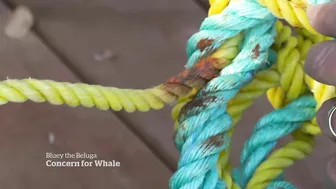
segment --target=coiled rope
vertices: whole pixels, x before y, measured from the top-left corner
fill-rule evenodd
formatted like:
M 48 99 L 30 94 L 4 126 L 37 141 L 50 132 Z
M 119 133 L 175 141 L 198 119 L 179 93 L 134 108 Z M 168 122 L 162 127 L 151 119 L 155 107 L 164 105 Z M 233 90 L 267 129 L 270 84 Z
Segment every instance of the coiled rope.
M 282 189 L 296 188 L 283 180 L 282 172 L 297 160 L 301 160 L 312 151 L 315 137 L 321 132 L 316 122 L 315 113 L 323 102 L 335 96 L 335 87 L 322 84 L 308 77 L 303 71 L 303 65 L 309 48 L 315 43 L 331 39 L 317 33 L 309 24 L 306 13 L 307 2 L 302 0 L 230 0 L 210 0 L 209 17 L 204 20 L 199 31 L 188 40 L 187 47 L 188 60 L 186 70 L 162 84 L 145 90 L 123 89 L 78 83 L 57 82 L 49 80 L 24 79 L 22 80 L 8 79 L 0 83 L 0 103 L 33 101 L 34 102 L 48 102 L 55 105 L 66 104 L 72 107 L 82 106 L 87 107 L 94 107 L 104 110 L 111 109 L 117 111 L 124 110 L 128 112 L 141 111 L 145 112 L 151 109 L 160 109 L 166 104 L 176 103 L 172 113 L 175 123 L 175 143 L 181 154 L 178 164 L 178 171 L 171 177 L 170 188 L 175 189 L 215 188 Z M 232 171 L 229 161 L 230 142 L 234 126 L 240 119 L 244 111 L 252 104 L 254 100 L 265 93 L 275 110 L 259 120 L 250 138 L 245 142 L 240 161 L 240 166 Z M 279 149 L 272 152 L 277 141 L 285 135 L 292 135 L 293 140 Z M 286 20 L 290 25 L 297 28 L 297 36 L 292 35 L 291 28 L 279 22 L 276 18 Z M 311 0 L 309 4 L 320 4 L 332 0 Z

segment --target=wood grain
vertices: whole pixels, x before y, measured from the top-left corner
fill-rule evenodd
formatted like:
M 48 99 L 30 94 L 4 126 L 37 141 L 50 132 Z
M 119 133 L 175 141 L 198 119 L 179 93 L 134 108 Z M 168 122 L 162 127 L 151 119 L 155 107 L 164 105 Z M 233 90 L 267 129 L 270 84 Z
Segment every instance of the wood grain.
M 183 70 L 187 60 L 185 49 L 187 39 L 198 30 L 199 26 L 205 15 L 197 6 L 193 5 L 193 11 L 174 10 L 175 15 L 165 11 L 139 11 L 135 10 L 126 12 L 115 11 L 109 2 L 96 3 L 94 7 L 89 3 L 66 3 L 60 0 L 53 3 L 41 3 L 32 1 L 26 2 L 32 9 L 39 21 L 37 28 L 46 40 L 68 60 L 67 64 L 91 83 L 126 88 L 148 88 L 166 81 L 169 77 L 178 73 Z M 173 122 L 170 115 L 170 106 L 163 110 L 144 113 L 132 113 L 116 112 L 116 115 L 122 119 L 136 133 L 167 163 L 169 167 L 175 168 L 178 154 L 173 143 Z M 105 49 L 109 49 L 115 53 L 116 57 L 110 60 L 102 61 L 94 61 L 94 55 Z M 179 3 L 174 6 L 178 7 Z

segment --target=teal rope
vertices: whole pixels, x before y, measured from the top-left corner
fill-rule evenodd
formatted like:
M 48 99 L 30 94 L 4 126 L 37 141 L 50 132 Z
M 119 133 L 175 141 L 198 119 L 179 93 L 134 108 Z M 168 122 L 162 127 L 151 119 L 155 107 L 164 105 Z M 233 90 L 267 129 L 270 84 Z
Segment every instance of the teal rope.
M 240 52 L 230 65 L 223 69 L 218 77 L 209 82 L 196 96 L 194 100 L 187 104 L 183 109 L 179 118 L 179 125 L 175 137 L 175 143 L 181 155 L 178 165 L 178 170 L 172 177 L 170 181 L 170 188 L 175 189 L 201 189 L 226 188 L 226 184 L 218 176 L 216 165 L 220 152 L 226 149 L 230 144 L 230 139 L 228 133 L 231 127 L 232 120 L 226 109 L 228 102 L 238 93 L 239 89 L 251 81 L 256 73 L 261 70 L 269 67 L 273 63 L 267 61 L 270 54 L 269 48 L 272 44 L 275 36 L 275 31 L 274 24 L 276 19 L 266 8 L 258 4 L 257 0 L 242 0 L 238 2 L 231 2 L 227 8 L 220 14 L 209 17 L 203 22 L 199 32 L 190 38 L 187 45 L 187 54 L 189 58 L 186 67 L 191 67 L 194 63 L 208 55 L 216 49 L 229 38 L 234 36 L 243 31 L 245 36 Z M 241 186 L 245 186 L 257 166 L 264 160 L 266 155 L 274 147 L 276 143 L 275 139 L 292 132 L 299 126 L 302 121 L 309 119 L 314 115 L 314 111 L 310 112 L 309 107 L 315 106 L 315 102 L 305 97 L 307 102 L 302 102 L 298 101 L 284 109 L 277 111 L 259 122 L 257 127 L 262 127 L 268 124 L 267 131 L 263 131 L 256 129 L 255 134 L 246 146 L 242 156 L 242 168 L 237 170 L 239 174 L 235 176 L 236 180 Z M 289 122 L 283 126 L 286 126 L 275 133 L 276 117 L 288 115 L 297 110 L 296 104 L 300 105 L 300 103 L 307 105 L 307 112 L 298 113 L 298 123 Z M 268 187 L 268 189 L 280 188 L 291 189 L 295 187 L 280 178 L 271 183 Z M 215 41 L 203 51 L 197 49 L 197 43 L 203 39 L 211 39 Z M 317 4 L 325 2 L 329 2 L 332 0 L 310 0 L 310 4 Z M 274 136 L 273 140 L 268 137 L 264 140 L 260 140 L 264 136 Z M 248 151 L 255 149 L 260 155 Z
M 207 189 L 225 187 L 225 183 L 219 178 L 216 164 L 220 152 L 227 148 L 230 143 L 230 139 L 227 132 L 230 130 L 232 121 L 230 115 L 226 112 L 227 102 L 233 98 L 241 88 L 252 80 L 255 73 L 269 66 L 268 63 L 268 49 L 272 45 L 275 34 L 274 24 L 276 20 L 274 16 L 269 12 L 267 8 L 263 7 L 254 1 L 241 1 L 238 3 L 232 3 L 220 14 L 209 17 L 202 23 L 201 30 L 202 36 L 208 31 L 215 35 L 218 30 L 216 37 L 217 42 L 216 45 L 225 41 L 228 34 L 220 38 L 223 32 L 237 34 L 244 30 L 245 37 L 241 51 L 231 64 L 221 71 L 220 76 L 209 82 L 197 95 L 193 101 L 185 106 L 181 113 L 179 120 L 180 126 L 175 136 L 175 142 L 177 147 L 180 151 L 181 155 L 178 165 L 178 170 L 171 179 L 170 186 L 173 189 L 198 189 L 202 188 Z M 204 54 L 194 52 L 190 57 L 189 65 Z M 191 41 L 198 42 L 197 35 Z M 194 50 L 193 45 L 189 48 Z M 253 52 L 258 51 L 256 55 Z
M 257 123 L 251 136 L 245 143 L 241 156 L 240 162 L 241 166 L 240 170 L 235 172 L 234 177 L 236 183 L 240 185 L 241 188 L 245 188 L 257 167 L 259 166 L 261 162 L 265 160 L 265 159 L 276 145 L 278 139 L 292 133 L 306 121 L 310 121 L 316 114 L 315 110 L 316 102 L 313 96 L 305 96 L 296 100 L 292 103 L 286 106 L 285 108 L 276 110 L 267 115 L 260 119 L 258 123 Z
M 261 164 L 276 145 L 277 140 L 282 137 L 290 134 L 303 124 L 303 122 L 311 120 L 316 114 L 315 110 L 316 102 L 312 96 L 307 96 L 296 100 L 284 109 L 274 111 L 260 120 L 250 138 L 245 143 L 241 156 L 240 162 L 241 166 L 240 169 L 235 169 L 233 173 L 233 177 L 236 183 L 240 185 L 243 189 L 248 183 L 257 167 Z M 286 182 L 279 180 L 281 181 L 273 181 L 266 189 L 294 189 L 296 187 Z M 309 0 L 309 4 L 320 4 L 333 1 L 334 0 Z
M 287 182 L 279 181 L 275 181 L 277 182 L 274 182 L 268 185 L 266 189 L 296 189 L 296 187 L 291 184 Z

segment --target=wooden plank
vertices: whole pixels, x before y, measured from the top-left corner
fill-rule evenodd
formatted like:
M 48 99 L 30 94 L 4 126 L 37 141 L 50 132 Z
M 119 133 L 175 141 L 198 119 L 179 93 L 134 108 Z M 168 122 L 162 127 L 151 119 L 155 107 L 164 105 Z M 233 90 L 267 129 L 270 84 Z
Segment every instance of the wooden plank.
M 91 0 L 84 4 L 74 1 L 66 2 L 60 1 L 48 2 L 30 1 L 26 2 L 32 9 L 39 21 L 38 29 L 52 45 L 67 58 L 76 71 L 82 74 L 92 83 L 125 88 L 147 88 L 162 83 L 171 76 L 183 70 L 187 59 L 185 49 L 187 39 L 198 30 L 199 26 L 205 15 L 192 1 L 188 1 L 188 9 L 174 9 L 174 15 L 170 12 L 147 11 L 133 12 L 115 12 L 114 7 L 105 1 L 95 1 L 95 6 L 90 5 Z M 168 162 L 171 167 L 175 167 L 178 155 L 173 142 L 173 122 L 170 115 L 170 107 L 160 111 L 155 111 L 147 113 L 134 113 L 130 114 L 118 111 L 117 115 L 121 117 L 141 135 L 144 136 L 144 140 Z M 94 61 L 94 54 L 108 48 L 116 53 L 116 58 L 108 61 Z M 179 7 L 181 1 L 177 1 L 173 7 Z M 149 1 L 141 1 L 145 6 Z
M 21 188 L 31 189 L 36 188 L 70 188 L 74 189 L 93 188 L 123 188 L 128 189 L 168 188 L 168 180 L 172 172 L 159 160 L 152 153 L 132 132 L 110 112 L 84 108 L 70 108 L 63 106 L 52 106 L 46 103 L 40 104 L 27 103 L 21 104 L 15 104 L 11 103 L 0 107 L 1 121 L 0 144 L 0 188 L 14 189 Z M 3 34 L 3 26 L 8 17 L 8 10 L 0 3 L 0 37 L 1 41 L 0 52 L 0 79 L 29 77 L 62 81 L 80 82 L 59 59 L 46 48 L 34 34 L 30 34 L 21 40 L 9 40 Z M 74 153 L 96 153 L 99 159 L 104 159 L 110 161 L 115 160 L 120 161 L 121 166 L 112 168 L 54 168 L 46 167 L 46 152 L 63 153 L 69 152 Z M 55 137 L 55 143 L 49 143 L 47 137 L 51 132 Z

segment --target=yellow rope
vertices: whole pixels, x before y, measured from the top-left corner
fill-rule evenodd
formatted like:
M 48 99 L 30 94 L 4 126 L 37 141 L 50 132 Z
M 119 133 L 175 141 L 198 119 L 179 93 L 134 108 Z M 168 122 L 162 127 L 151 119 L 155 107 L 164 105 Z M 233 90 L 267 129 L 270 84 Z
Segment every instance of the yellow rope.
M 242 33 L 224 43 L 215 53 L 209 56 L 216 58 L 220 60 L 229 61 L 233 60 L 239 51 L 238 45 L 242 42 L 243 38 Z M 232 178 L 230 174 L 230 169 L 229 164 L 226 163 L 228 158 L 228 153 L 223 152 L 225 153 L 220 156 L 220 160 L 217 162 L 220 162 L 218 166 L 223 167 L 220 174 L 222 173 L 221 177 L 224 178 L 229 189 L 239 189 L 240 187 L 235 183 L 234 183 Z M 182 108 L 186 104 L 196 95 L 198 91 L 194 90 L 191 95 L 184 98 L 180 98 L 178 103 L 177 103 L 172 110 L 172 116 L 175 122 L 175 129 L 177 129 L 179 125 L 178 124 L 178 118 Z M 226 7 L 229 1 L 230 0 L 210 0 L 211 7 L 209 11 L 209 16 L 220 13 L 222 9 Z M 235 98 L 238 104 L 240 102 L 241 107 L 246 107 L 250 105 L 252 100 L 251 98 L 246 98 L 248 96 L 241 95 L 237 95 Z M 235 49 L 234 53 L 227 54 L 227 50 L 231 48 Z M 239 111 L 235 114 L 236 116 L 236 123 L 240 117 Z M 255 83 L 251 83 L 250 85 L 256 85 L 258 82 L 256 81 Z M 235 108 L 231 108 L 233 112 L 235 112 Z M 259 86 L 264 86 L 263 84 Z M 255 80 L 257 80 L 258 76 Z M 245 100 L 244 99 L 245 96 Z
M 244 111 L 252 105 L 254 101 L 262 95 L 266 93 L 267 90 L 278 85 L 280 79 L 280 75 L 276 72 L 272 70 L 265 70 L 258 73 L 255 77 L 253 81 L 239 91 L 239 93 L 229 102 L 228 107 L 228 113 L 232 116 L 233 120 L 233 126 L 236 125 L 241 118 Z M 218 167 L 220 171 L 220 177 L 226 181 L 228 185 L 228 189 L 236 189 L 238 186 L 232 182 L 230 165 L 229 162 L 230 146 L 228 149 L 220 153 L 218 161 Z M 229 134 L 232 136 L 234 127 L 232 127 L 232 128 Z
M 305 73 L 303 76 L 303 64 L 309 49 L 314 43 L 325 41 L 331 39 L 326 37 L 321 37 L 321 35 L 315 35 L 310 34 L 304 29 L 298 31 L 299 35 L 295 37 L 292 36 L 288 37 L 288 29 L 286 29 L 283 35 L 287 36 L 286 47 L 280 48 L 277 67 L 282 76 L 287 75 L 281 81 L 281 86 L 276 89 L 271 89 L 268 93 L 268 97 L 274 107 L 279 109 L 283 104 L 280 103 L 288 103 L 296 98 L 295 95 L 299 95 L 303 92 L 302 87 L 306 84 L 313 93 L 317 103 L 317 109 L 321 106 L 323 102 L 335 96 L 335 87 L 322 84 L 310 78 Z M 292 165 L 294 161 L 303 159 L 312 152 L 314 145 L 314 136 L 322 133 L 316 122 L 316 117 L 310 123 L 306 123 L 293 134 L 294 140 L 272 153 L 269 158 L 259 165 L 247 186 L 247 189 L 264 189 L 268 184 L 282 173 L 284 169 Z M 283 52 L 287 53 L 290 52 L 295 55 L 288 55 L 283 58 Z M 305 78 L 305 83 L 303 83 L 303 78 Z M 278 31 L 281 37 L 281 31 Z M 285 67 L 289 69 L 282 69 Z M 289 96 L 295 98 L 288 98 Z
M 243 34 L 238 34 L 238 35 L 232 38 L 231 38 L 224 43 L 211 55 L 210 56 L 211 58 L 215 58 L 222 62 L 226 62 L 226 65 L 229 65 L 230 63 L 236 56 L 239 52 L 239 46 L 241 43 L 243 39 Z M 177 119 L 178 119 L 180 112 L 184 105 L 190 101 L 197 93 L 199 89 L 194 88 L 192 92 L 187 96 L 183 97 L 180 98 L 177 104 L 173 107 L 172 112 L 172 118 L 174 119 L 175 123 L 175 130 L 178 126 Z
M 307 1 L 303 0 L 259 0 L 260 4 L 265 6 L 277 17 L 281 19 L 285 19 L 291 26 L 296 27 L 305 28 L 310 32 L 314 34 L 318 34 L 309 23 L 306 12 L 307 5 Z
M 280 19 L 285 19 L 291 26 L 295 27 L 304 28 L 306 29 L 313 34 L 318 34 L 314 28 L 310 25 L 306 12 L 307 6 L 307 1 L 305 0 L 259 0 L 259 3 L 264 6 L 268 8 L 271 12 L 273 14 Z M 231 0 L 209 0 L 209 2 L 211 6 L 209 10 L 209 16 L 215 14 L 217 14 L 223 11 L 228 5 L 230 1 Z
M 160 109 L 167 103 L 172 103 L 176 101 L 176 97 L 173 95 L 160 88 L 160 86 L 151 89 L 141 90 L 120 89 L 112 87 L 104 87 L 97 85 L 91 85 L 79 83 L 57 82 L 49 80 L 43 80 L 29 79 L 17 80 L 10 79 L 0 82 L 0 104 L 5 104 L 9 102 L 24 102 L 28 100 L 35 102 L 44 102 L 46 101 L 54 105 L 66 104 L 72 107 L 76 107 L 80 105 L 87 107 L 96 107 L 102 110 L 112 109 L 118 111 L 123 109 L 128 112 L 141 111 L 147 111 L 151 108 L 156 109 Z
M 331 98 L 335 97 L 336 91 L 336 87 L 324 84 L 323 84 L 311 78 L 306 74 L 305 75 L 305 82 L 307 86 L 313 94 L 315 98 L 317 103 L 316 110 L 318 110 L 325 101 Z M 302 29 L 304 30 L 300 30 L 297 32 L 303 36 L 304 36 L 301 43 L 299 43 L 299 47 L 301 52 L 301 64 L 303 64 L 309 50 L 314 43 L 317 43 L 328 40 L 329 40 L 333 39 L 329 37 L 321 37 L 321 35 L 315 35 L 315 37 L 306 30 Z M 315 117 L 310 123 L 305 123 L 302 128 L 300 128 L 302 132 L 312 135 L 322 134 Z
M 209 0 L 210 8 L 208 14 L 209 16 L 221 13 L 227 6 L 229 4 L 230 0 Z
M 332 39 L 331 38 L 318 35 L 307 34 L 306 29 L 298 30 L 299 35 L 295 36 L 291 36 L 291 28 L 282 24 L 281 22 L 277 22 L 277 30 L 278 34 L 274 46 L 278 53 L 278 58 L 276 68 L 281 74 L 281 86 L 276 88 L 271 89 L 266 93 L 271 103 L 275 108 L 279 108 L 296 98 L 307 91 L 307 86 L 313 93 L 318 104 L 317 109 L 321 106 L 323 102 L 334 96 L 335 92 L 335 87 L 322 84 L 310 78 L 308 75 L 304 74 L 303 65 L 307 54 L 312 45 L 316 43 Z M 313 41 L 310 39 L 316 39 Z
M 226 42 L 219 48 L 218 47 L 217 51 L 213 54 L 209 56 L 212 57 L 220 59 L 226 61 L 231 61 L 238 53 L 238 46 L 241 42 L 243 38 L 242 34 L 239 35 L 231 39 L 230 39 Z M 193 97 L 197 94 L 198 90 L 194 89 L 192 93 L 188 96 L 180 98 L 177 104 L 173 107 L 172 112 L 172 116 L 175 121 L 175 128 L 179 126 L 177 124 L 177 120 L 181 110 L 185 104 L 192 100 Z M 218 14 L 227 6 L 230 1 L 231 0 L 209 0 L 210 8 L 208 14 L 208 16 Z M 227 56 L 228 53 L 227 53 L 230 48 L 235 50 L 234 53 L 231 53 L 230 56 Z
M 276 46 L 282 45 L 281 48 L 276 49 L 278 57 L 277 58 L 277 63 L 274 68 L 281 74 L 280 86 L 267 91 L 267 96 L 270 102 L 275 108 L 279 108 L 300 96 L 305 91 L 304 74 L 301 64 L 297 64 L 300 60 L 300 53 L 298 47 L 298 41 L 297 37 L 291 35 L 290 27 L 284 26 L 281 22 L 277 22 L 276 25 L 278 35 L 276 39 Z
M 254 100 L 259 97 L 263 94 L 269 89 L 273 87 L 278 86 L 280 75 L 275 71 L 269 69 L 261 72 L 257 74 L 253 81 L 243 88 L 239 92 L 230 102 L 228 105 L 228 111 L 233 119 L 233 125 L 235 125 L 240 119 L 244 111 L 253 104 Z M 220 175 L 226 182 L 228 189 L 236 189 L 241 188 L 232 180 L 231 173 L 231 168 L 229 162 L 229 158 L 230 148 L 229 148 L 221 153 L 218 162 L 218 166 Z M 210 0 L 210 4 L 211 6 L 209 10 L 209 16 L 222 12 L 229 2 L 229 0 Z M 233 127 L 230 132 L 231 136 L 233 133 Z
M 266 92 L 270 88 L 277 86 L 279 79 L 279 75 L 277 72 L 270 70 L 265 70 L 265 71 L 258 73 L 254 80 L 248 85 L 241 90 L 230 102 L 228 106 L 228 111 L 233 118 L 234 125 L 240 120 L 243 111 L 247 109 L 253 102 L 257 98 Z M 229 153 L 230 149 L 222 152 L 220 155 L 218 162 L 218 166 L 220 170 L 220 175 L 226 182 L 228 189 L 236 189 L 240 188 L 237 184 L 233 182 L 230 172 L 231 172 L 230 166 L 228 162 Z M 197 93 L 196 89 L 193 94 L 186 98 L 181 98 L 178 104 L 173 108 L 172 112 L 172 116 L 175 121 L 175 128 L 179 127 L 178 126 L 177 120 L 180 112 L 184 105 L 188 103 L 193 97 Z M 229 1 L 225 0 L 218 0 L 212 1 L 210 0 L 211 7 L 209 11 L 209 16 L 220 13 L 227 5 Z M 216 53 L 211 56 L 221 59 L 223 58 L 228 59 L 222 55 L 228 50 L 225 47 L 218 49 Z M 239 38 L 233 46 L 238 47 L 243 38 Z M 230 133 L 232 136 L 233 128 Z M 238 50 L 235 55 L 236 56 L 238 54 Z M 235 57 L 231 57 L 230 56 L 231 60 Z M 219 54 L 222 57 L 218 57 Z M 224 45 L 228 43 L 227 41 Z
M 281 148 L 272 153 L 267 160 L 260 164 L 256 171 L 254 175 L 249 182 L 246 189 L 264 189 L 270 182 L 276 178 L 282 173 L 284 168 L 291 166 L 296 160 L 300 160 L 304 159 L 307 155 L 311 153 L 313 149 L 313 140 L 314 142 L 313 136 L 306 136 L 302 135 L 301 137 L 298 137 L 293 141 Z
M 241 42 L 243 38 L 243 34 L 240 34 L 228 40 L 209 58 L 216 61 L 205 60 L 196 64 L 192 72 L 187 70 L 183 72 L 178 76 L 173 78 L 166 83 L 152 88 L 143 90 L 129 89 L 120 89 L 113 87 L 105 87 L 97 85 L 91 85 L 79 83 L 74 84 L 65 82 L 59 82 L 48 80 L 25 79 L 21 80 L 6 80 L 0 82 L 0 104 L 4 104 L 8 102 L 24 102 L 28 100 L 35 102 L 43 102 L 47 101 L 52 104 L 57 105 L 66 104 L 72 107 L 76 107 L 80 105 L 87 107 L 95 107 L 102 110 L 106 110 L 111 109 L 115 111 L 125 110 L 127 112 L 131 112 L 138 111 L 145 112 L 151 109 L 159 109 L 163 108 L 165 104 L 170 104 L 174 103 L 179 99 L 188 99 L 195 94 L 195 90 L 200 88 L 206 82 L 206 78 L 202 78 L 197 74 L 208 74 L 201 71 L 205 68 L 208 69 L 212 67 L 219 70 L 229 63 L 238 54 L 239 50 L 238 46 Z M 194 80 L 189 83 L 183 79 L 190 76 Z
M 293 26 L 306 28 L 297 30 L 300 35 L 294 37 L 291 33 L 291 28 L 282 24 L 280 21 L 275 24 L 278 32 L 273 49 L 277 50 L 278 54 L 277 64 L 272 70 L 280 72 L 280 87 L 270 88 L 277 85 L 279 80 L 270 80 L 275 83 L 270 83 L 267 93 L 267 95 L 272 105 L 276 108 L 282 107 L 299 96 L 307 91 L 306 84 L 313 93 L 318 104 L 318 109 L 324 101 L 334 96 L 335 92 L 335 87 L 322 84 L 308 77 L 303 70 L 303 64 L 308 51 L 312 44 L 331 39 L 317 33 L 309 24 L 305 11 L 306 3 L 299 1 L 267 0 L 260 0 L 260 3 L 266 6 L 278 17 L 283 18 Z M 302 159 L 312 151 L 314 139 L 313 135 L 319 134 L 320 130 L 315 119 L 310 123 L 305 123 L 301 129 L 297 131 L 293 141 L 276 151 L 264 162 L 259 167 L 250 181 L 247 186 L 248 189 L 260 189 L 264 188 L 283 171 L 283 169 L 289 166 L 296 160 Z M 234 184 L 230 175 L 230 167 L 228 163 L 229 150 L 222 152 L 218 162 L 221 171 L 220 173 L 222 177 L 228 184 L 228 188 L 239 188 Z M 243 89 L 232 102 L 229 111 L 236 123 L 241 117 L 243 111 L 253 103 L 248 100 L 240 106 L 236 106 L 241 98 L 241 102 L 245 101 L 239 96 L 243 94 Z M 211 7 L 208 15 L 220 13 L 230 3 L 226 0 L 210 1 Z M 261 90 L 258 94 L 252 96 L 246 95 L 253 99 L 261 95 L 265 91 Z M 253 88 L 259 85 L 249 85 Z M 274 76 L 279 74 L 275 73 Z
M 312 41 L 305 41 L 304 37 L 299 35 L 295 36 L 291 36 L 291 29 L 279 22 L 277 25 L 278 36 L 275 43 L 275 47 L 278 51 L 278 60 L 275 68 L 281 75 L 280 87 L 270 89 L 267 93 L 268 98 L 275 109 L 280 108 L 294 100 L 299 96 L 306 91 L 304 79 L 303 64 L 305 57 L 307 53 L 306 49 L 312 45 Z M 301 133 L 300 129 L 295 136 L 295 140 L 289 143 L 285 146 L 277 150 L 270 155 L 267 160 L 260 164 L 247 186 L 247 189 L 263 189 L 283 172 L 283 169 L 292 165 L 294 161 L 302 159 L 312 151 L 314 139 L 313 135 Z M 306 123 L 306 128 L 310 128 L 306 131 L 313 131 L 319 128 L 312 124 Z

